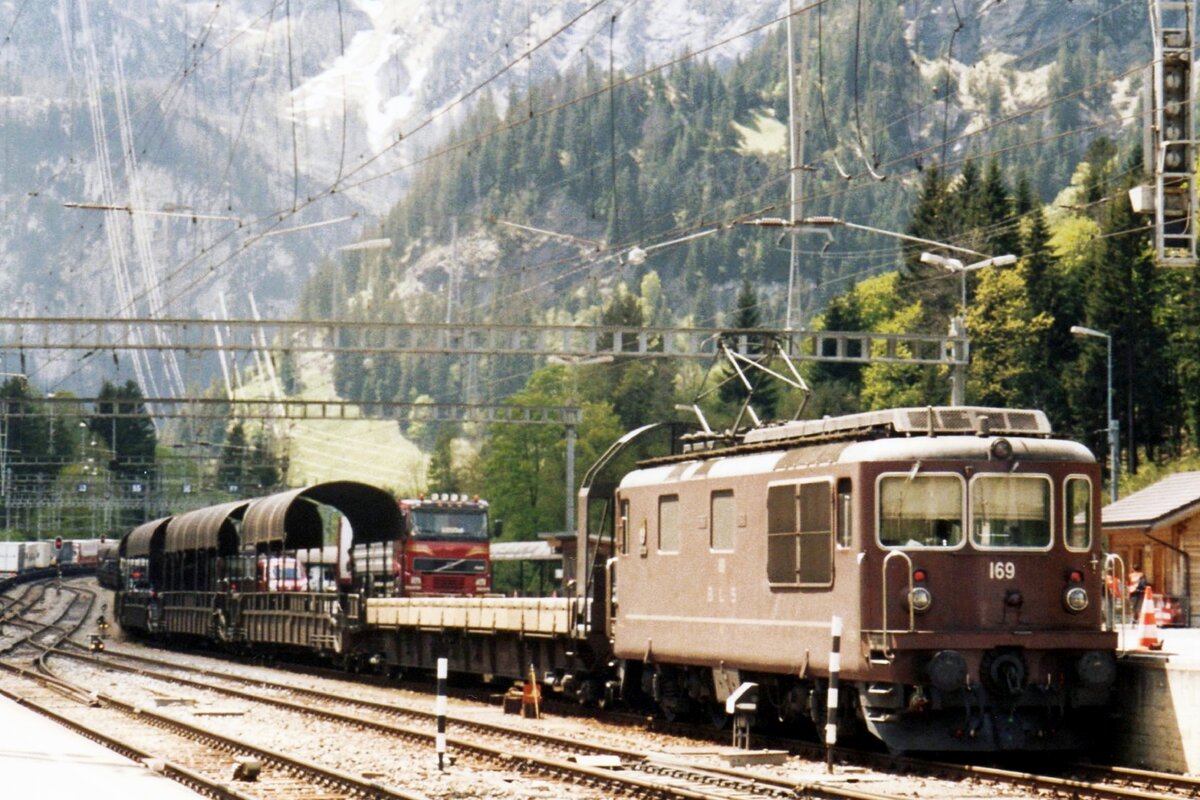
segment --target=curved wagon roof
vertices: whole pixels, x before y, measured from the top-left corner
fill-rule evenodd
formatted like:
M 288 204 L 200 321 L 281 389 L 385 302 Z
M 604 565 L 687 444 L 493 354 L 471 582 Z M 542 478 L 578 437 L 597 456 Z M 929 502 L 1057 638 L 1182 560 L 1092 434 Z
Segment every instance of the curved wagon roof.
M 147 522 L 136 527 L 122 538 L 118 550 L 120 556 L 133 558 L 149 556 L 151 550 L 162 549 L 167 526 L 173 517 L 169 516 Z
M 167 523 L 165 550 L 171 552 L 214 549 L 224 556 L 238 552 L 239 536 L 234 521 L 242 518 L 251 500 L 239 500 L 195 510 L 174 517 Z
M 279 544 L 285 549 L 309 549 L 323 547 L 322 521 L 317 509 L 317 504 L 329 505 L 338 510 L 349 522 L 356 544 L 392 541 L 400 533 L 400 512 L 395 499 L 390 493 L 370 485 L 352 481 L 334 481 L 255 499 L 245 511 L 241 533 L 243 546 Z
M 236 554 L 243 547 L 279 546 L 285 549 L 303 550 L 323 547 L 324 529 L 318 505 L 328 505 L 340 512 L 350 524 L 355 542 L 368 544 L 394 540 L 401 532 L 401 514 L 395 499 L 389 492 L 370 485 L 351 481 L 334 481 L 296 489 L 260 498 L 239 500 L 202 508 L 145 523 L 127 534 L 123 541 L 124 556 L 148 556 L 152 549 L 173 552 L 215 550 L 222 555 Z

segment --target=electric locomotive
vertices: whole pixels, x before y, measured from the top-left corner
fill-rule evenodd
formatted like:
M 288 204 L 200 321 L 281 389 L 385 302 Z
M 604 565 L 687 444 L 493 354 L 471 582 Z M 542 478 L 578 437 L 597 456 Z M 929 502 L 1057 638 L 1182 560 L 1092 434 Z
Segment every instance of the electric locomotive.
M 614 589 L 608 626 L 626 694 L 642 692 L 670 713 L 721 711 L 728 697 L 746 682 L 756 685 L 760 713 L 850 730 L 863 727 L 895 751 L 984 751 L 1082 748 L 1106 706 L 1115 675 L 1116 633 L 1102 630 L 1102 590 L 1106 565 L 1099 536 L 1100 471 L 1092 454 L 1082 445 L 1052 437 L 1045 415 L 1037 411 L 957 407 L 900 409 L 757 427 L 732 444 L 702 435 L 676 455 L 647 462 L 623 478 L 616 492 L 616 556 L 609 570 Z M 837 720 L 825 718 L 833 616 L 844 624 Z

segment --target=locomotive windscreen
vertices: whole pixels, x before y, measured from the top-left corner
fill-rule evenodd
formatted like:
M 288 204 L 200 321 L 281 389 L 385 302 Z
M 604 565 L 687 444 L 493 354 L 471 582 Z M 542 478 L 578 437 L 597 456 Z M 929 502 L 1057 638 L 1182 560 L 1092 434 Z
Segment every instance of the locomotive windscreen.
M 976 547 L 1019 548 L 1045 548 L 1051 545 L 1050 494 L 1050 482 L 1047 476 L 980 475 L 971 483 L 972 519 L 972 542 Z

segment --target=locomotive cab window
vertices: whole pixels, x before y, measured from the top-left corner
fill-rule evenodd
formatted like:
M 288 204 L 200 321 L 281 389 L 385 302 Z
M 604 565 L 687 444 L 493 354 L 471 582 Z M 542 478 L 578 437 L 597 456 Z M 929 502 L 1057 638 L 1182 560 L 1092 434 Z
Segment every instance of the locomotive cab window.
M 823 482 L 777 485 L 768 488 L 767 564 L 768 582 L 774 586 L 829 586 L 833 580 L 833 494 L 831 483 Z
M 963 543 L 964 491 L 962 478 L 957 475 L 914 475 L 906 474 L 882 475 L 878 484 L 878 540 L 883 547 L 922 548 L 931 547 L 944 548 L 958 547 Z
M 1092 517 L 1092 489 L 1091 482 L 1086 476 L 1072 476 L 1067 478 L 1064 484 L 1064 521 L 1065 543 L 1068 550 L 1085 551 L 1091 548 Z
M 974 546 L 986 549 L 1047 549 L 1052 543 L 1051 525 L 1050 480 L 1048 476 L 1007 475 L 977 475 L 971 483 L 971 535 Z
M 679 499 L 677 495 L 659 497 L 658 534 L 658 552 L 679 552 L 680 538 L 681 525 L 679 505 Z

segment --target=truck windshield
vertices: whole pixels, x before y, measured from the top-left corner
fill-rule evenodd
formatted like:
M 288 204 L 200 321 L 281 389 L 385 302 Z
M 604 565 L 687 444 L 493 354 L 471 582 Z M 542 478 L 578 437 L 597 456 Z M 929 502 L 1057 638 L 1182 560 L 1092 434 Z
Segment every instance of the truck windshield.
M 445 510 L 417 509 L 412 512 L 412 534 L 415 539 L 436 540 L 486 541 L 488 539 L 487 516 L 486 512 L 481 510 L 463 510 L 459 509 Z

